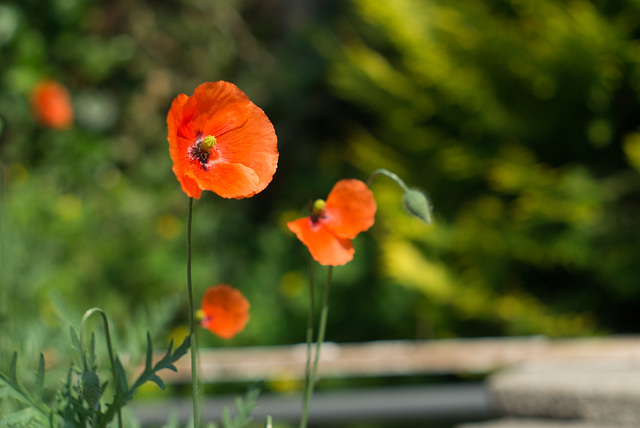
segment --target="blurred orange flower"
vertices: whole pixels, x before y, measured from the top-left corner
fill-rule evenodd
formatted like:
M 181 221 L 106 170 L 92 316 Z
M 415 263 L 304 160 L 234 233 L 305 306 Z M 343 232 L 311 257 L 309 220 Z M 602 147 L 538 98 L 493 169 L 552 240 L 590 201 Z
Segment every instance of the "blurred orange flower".
M 242 331 L 249 320 L 249 313 L 250 304 L 240 291 L 226 284 L 218 284 L 220 285 L 210 287 L 206 290 L 202 300 L 202 309 L 199 313 L 201 325 L 223 339 L 231 339 L 238 333 Z
M 377 207 L 372 193 L 364 182 L 354 179 L 343 179 L 338 182 L 330 192 L 326 201 L 320 200 L 315 201 L 310 216 L 287 223 L 288 228 L 307 246 L 314 260 L 323 265 L 344 265 L 353 258 L 354 250 L 351 240 L 361 232 L 368 230 L 374 223 L 374 218 Z
M 188 196 L 198 199 L 203 190 L 209 190 L 225 198 L 243 198 L 252 196 L 261 191 L 270 183 L 277 167 L 278 156 L 276 135 L 273 126 L 263 111 L 248 99 L 244 93 L 231 83 L 221 81 L 214 83 L 204 83 L 197 87 L 191 97 L 181 94 L 174 99 L 167 118 L 170 153 L 173 163 L 173 170 L 184 191 Z
M 73 124 L 74 118 L 74 114 L 70 95 L 66 88 L 61 84 L 48 78 L 39 82 L 32 90 L 30 98 L 31 109 L 35 118 L 41 125 L 57 129 L 67 129 Z

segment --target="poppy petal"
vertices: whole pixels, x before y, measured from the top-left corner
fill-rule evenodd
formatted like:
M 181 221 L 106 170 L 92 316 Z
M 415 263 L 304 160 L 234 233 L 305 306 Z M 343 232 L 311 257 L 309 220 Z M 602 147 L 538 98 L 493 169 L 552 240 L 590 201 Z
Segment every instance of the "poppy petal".
M 216 286 L 208 288 L 205 293 L 202 300 L 202 310 L 204 313 L 204 317 L 201 322 L 202 326 L 208 329 L 213 333 L 224 339 L 230 339 L 243 330 L 249 320 L 249 313 L 250 304 L 240 291 L 226 284 L 221 284 Z
M 186 176 L 193 179 L 201 189 L 211 190 L 220 196 L 226 198 L 243 198 L 251 196 L 255 194 L 259 185 L 259 178 L 253 170 L 243 165 L 235 163 L 233 164 L 220 161 L 213 164 L 206 172 L 199 168 L 195 168 L 186 172 Z
M 287 223 L 288 228 L 297 236 L 300 241 L 306 245 L 314 260 L 323 265 L 333 265 L 331 266 L 343 265 L 352 260 L 355 251 L 350 240 L 338 238 L 334 235 L 321 224 L 313 225 L 309 217 L 306 217 Z
M 217 146 L 221 158 L 231 163 L 239 163 L 252 169 L 260 179 L 254 193 L 262 191 L 271 181 L 276 170 L 278 161 L 277 138 L 272 124 L 262 110 L 253 104 L 250 116 L 245 124 L 240 128 L 235 129 L 221 136 L 218 140 Z
M 182 110 L 182 123 L 191 122 L 206 135 L 212 135 L 217 137 L 233 129 L 243 126 L 249 116 L 250 108 L 253 104 L 244 93 L 232 83 L 221 81 L 213 83 L 207 82 L 202 84 L 195 89 L 193 96 L 189 97 Z
M 184 106 L 188 99 L 188 96 L 184 94 L 179 94 L 173 101 L 167 117 L 168 133 L 169 139 L 171 143 L 176 143 L 175 139 L 178 135 L 178 129 L 182 124 L 182 113 Z
M 352 239 L 360 233 L 369 229 L 375 223 L 375 214 L 377 207 L 372 192 L 365 183 L 360 180 L 352 179 L 343 179 L 336 183 L 326 199 L 325 212 L 326 219 L 324 222 L 325 226 L 338 237 L 348 239 Z
M 196 180 L 193 179 L 186 174 L 177 171 L 174 165 L 173 170 L 177 177 L 181 177 L 179 181 L 183 190 L 188 196 L 196 199 L 200 198 L 202 191 Z

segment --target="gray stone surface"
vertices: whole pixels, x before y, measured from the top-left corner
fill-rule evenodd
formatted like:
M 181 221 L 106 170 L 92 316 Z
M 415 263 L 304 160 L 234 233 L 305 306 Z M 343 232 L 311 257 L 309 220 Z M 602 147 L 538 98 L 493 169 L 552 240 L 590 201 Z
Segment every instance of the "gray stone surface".
M 640 427 L 640 361 L 616 359 L 607 361 L 589 362 L 572 361 L 525 364 L 496 374 L 489 381 L 490 393 L 495 406 L 499 412 L 511 416 L 581 419 L 605 425 Z
M 602 422 L 587 421 L 581 420 L 563 420 L 541 419 L 511 418 L 504 418 L 499 420 L 477 423 L 473 423 L 458 425 L 457 428 L 636 428 L 636 425 L 628 425 L 610 424 Z

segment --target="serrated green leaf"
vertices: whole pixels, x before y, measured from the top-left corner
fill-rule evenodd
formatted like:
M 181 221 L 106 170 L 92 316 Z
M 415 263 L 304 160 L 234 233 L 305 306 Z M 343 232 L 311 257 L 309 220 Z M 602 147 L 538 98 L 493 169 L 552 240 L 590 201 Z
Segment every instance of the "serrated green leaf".
M 159 376 L 155 374 L 151 374 L 148 378 L 148 380 L 153 382 L 157 384 L 163 391 L 165 390 L 165 386 L 164 382 Z
M 34 395 L 36 399 L 43 401 L 44 382 L 45 372 L 45 361 L 43 353 L 41 353 L 40 356 L 38 368 L 36 376 L 35 388 Z
M 223 415 L 222 419 L 224 428 L 241 428 L 248 424 L 252 419 L 250 414 L 257 405 L 257 399 L 260 393 L 260 390 L 258 386 L 252 386 L 247 392 L 244 398 L 240 397 L 236 397 L 235 401 L 236 413 L 235 419 L 231 417 L 230 410 L 226 407 L 223 408 Z M 229 416 L 225 421 L 225 414 Z
M 174 342 L 173 338 L 171 338 L 170 343 L 167 350 L 166 355 L 171 355 L 173 350 Z
M 28 407 L 15 412 L 8 415 L 5 415 L 0 418 L 0 426 L 12 427 L 19 426 L 35 426 L 32 424 L 38 421 L 41 423 L 45 423 L 45 418 L 44 420 L 42 416 L 35 408 Z
M 72 343 L 72 344 L 77 351 L 80 352 L 82 351 L 80 342 L 79 337 L 76 332 L 72 325 L 71 327 L 70 325 L 70 332 Z
M 188 336 L 186 336 L 182 344 L 174 351 L 173 356 L 173 362 L 177 361 L 181 357 L 186 354 L 186 353 L 190 347 L 191 342 L 191 338 L 188 334 Z
M 126 373 L 118 356 L 115 356 L 114 361 L 119 382 L 119 387 L 124 396 L 128 392 L 129 388 Z
M 16 385 L 12 384 L 7 377 L 1 375 L 0 380 L 0 385 L 4 385 L 5 387 L 0 389 L 0 397 L 11 397 L 17 400 L 22 403 L 28 403 L 28 400 L 23 396 L 22 392 L 18 389 Z
M 223 408 L 222 417 L 222 423 L 224 428 L 231 428 L 234 426 L 230 411 L 227 406 Z

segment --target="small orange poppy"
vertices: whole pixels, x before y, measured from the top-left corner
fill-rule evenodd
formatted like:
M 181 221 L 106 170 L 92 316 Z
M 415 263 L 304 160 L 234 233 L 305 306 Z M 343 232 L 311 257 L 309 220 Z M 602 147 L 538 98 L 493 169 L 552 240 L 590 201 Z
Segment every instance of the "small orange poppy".
M 61 84 L 50 79 L 46 79 L 39 82 L 32 90 L 30 98 L 31 109 L 35 118 L 41 125 L 56 129 L 67 129 L 73 124 L 74 118 L 74 114 L 70 95 L 66 88 Z
M 377 207 L 372 193 L 364 182 L 354 179 L 343 179 L 338 182 L 330 192 L 326 201 L 318 200 L 314 203 L 310 216 L 287 223 L 288 228 L 307 246 L 314 260 L 323 265 L 344 265 L 352 259 L 355 252 L 351 240 L 361 232 L 368 230 L 374 223 L 374 218 Z
M 240 291 L 226 284 L 218 284 L 220 285 L 210 287 L 206 290 L 202 300 L 202 309 L 199 313 L 200 321 L 202 327 L 209 329 L 211 332 L 224 339 L 230 339 L 243 330 L 249 320 L 249 313 L 250 304 Z
M 264 112 L 247 98 L 244 93 L 231 83 L 221 81 L 214 83 L 204 83 L 197 87 L 191 97 L 181 94 L 174 99 L 167 118 L 170 153 L 173 164 L 173 170 L 183 190 L 188 196 L 198 199 L 203 190 L 209 190 L 225 198 L 243 198 L 252 196 L 261 191 L 270 183 L 277 167 L 278 156 L 277 139 L 274 128 Z

